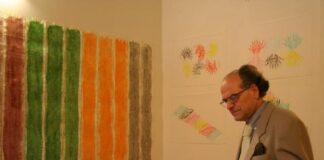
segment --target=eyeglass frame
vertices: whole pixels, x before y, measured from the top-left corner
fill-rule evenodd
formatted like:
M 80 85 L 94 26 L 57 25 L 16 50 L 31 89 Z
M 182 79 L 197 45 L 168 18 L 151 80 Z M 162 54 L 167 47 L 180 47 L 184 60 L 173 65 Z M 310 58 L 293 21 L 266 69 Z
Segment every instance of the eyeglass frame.
M 226 104 L 233 103 L 237 102 L 240 97 L 242 93 L 250 88 L 250 87 L 251 86 L 247 87 L 236 93 L 232 94 L 228 97 L 223 99 L 219 104 L 223 106 L 227 106 L 228 105 Z

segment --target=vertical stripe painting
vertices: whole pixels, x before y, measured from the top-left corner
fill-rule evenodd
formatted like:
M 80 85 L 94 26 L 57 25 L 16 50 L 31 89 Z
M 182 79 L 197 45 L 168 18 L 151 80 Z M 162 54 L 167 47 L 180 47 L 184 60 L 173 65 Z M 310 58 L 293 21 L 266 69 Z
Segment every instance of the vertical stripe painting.
M 24 87 L 24 78 L 25 56 L 24 43 L 25 39 L 24 34 L 24 25 L 23 20 L 19 18 L 10 17 L 6 19 L 6 36 L 7 42 L 6 47 L 5 80 L 5 87 L 4 108 L 3 113 L 4 111 L 3 138 L 3 151 L 4 159 L 18 160 L 23 158 L 23 107 L 24 95 L 23 91 Z
M 81 38 L 80 31 L 73 29 L 67 29 L 65 33 L 66 41 L 66 58 L 65 65 L 66 63 L 65 80 L 65 97 L 64 102 L 65 133 L 63 145 L 65 148 L 63 153 L 65 153 L 62 159 L 69 160 L 78 160 L 78 149 L 79 137 L 78 139 L 79 131 L 79 103 L 78 98 L 79 94 L 79 86 L 80 64 L 80 54 L 81 50 L 80 47 L 80 43 Z
M 115 48 L 116 52 L 115 56 L 116 58 L 115 81 L 115 138 L 118 143 L 115 143 L 115 149 L 114 158 L 117 160 L 122 160 L 126 159 L 127 148 L 128 130 L 127 131 L 128 125 L 128 121 L 127 117 L 128 113 L 128 103 L 127 99 L 128 95 L 128 69 L 127 71 L 128 63 L 127 59 L 128 57 L 128 44 L 125 40 L 117 39 L 115 41 Z
M 107 37 L 101 37 L 99 41 L 99 70 L 98 68 L 99 76 L 99 90 L 98 88 L 99 96 L 100 111 L 99 126 L 99 137 L 100 145 L 99 152 L 100 160 L 112 160 L 113 158 L 113 109 L 113 92 L 114 88 L 113 73 L 114 66 L 113 61 L 113 52 L 112 39 Z
M 60 159 L 60 135 L 61 113 L 61 97 L 62 93 L 61 90 L 62 82 L 63 60 L 63 27 L 55 25 L 52 25 L 47 27 L 47 49 L 48 47 L 47 56 L 46 79 L 46 100 L 47 100 L 45 108 L 45 155 L 46 159 L 51 159 L 55 160 Z
M 81 116 L 82 130 L 82 146 L 81 151 L 82 159 L 95 159 L 95 121 L 96 93 L 96 89 L 95 85 L 96 79 L 96 53 L 97 45 L 96 47 L 97 39 L 96 34 L 90 33 L 84 33 L 83 37 L 84 39 L 83 51 L 82 72 L 82 99 L 82 109 L 81 113 L 82 117 Z
M 142 49 L 141 61 L 142 65 L 142 80 L 141 82 L 142 86 L 141 107 L 142 120 L 141 123 L 141 154 L 142 160 L 151 160 L 151 145 L 152 141 L 151 136 L 152 115 L 151 108 L 151 101 L 152 95 L 151 91 L 152 83 L 152 77 L 151 73 L 152 67 L 152 62 L 151 58 L 152 54 L 152 50 L 150 46 L 148 45 L 144 45 Z
M 130 42 L 129 45 L 130 50 L 129 55 L 129 108 L 129 148 L 129 153 L 131 158 L 132 156 L 132 160 L 139 160 L 139 111 L 140 107 L 139 94 L 139 72 L 140 74 L 139 65 L 139 61 L 140 47 L 138 43 L 134 42 Z
M 43 99 L 42 95 L 43 87 L 43 77 L 42 79 L 43 71 L 43 51 L 44 31 L 44 27 L 42 23 L 35 21 L 31 21 L 28 28 L 27 35 L 27 92 L 29 93 L 27 96 L 27 105 L 28 103 L 26 114 L 26 135 L 27 147 L 26 160 L 42 160 L 42 143 L 43 145 L 42 136 L 42 111 L 43 111 L 42 107 Z
M 3 149 L 2 151 L 3 145 L 3 112 L 2 112 L 4 108 L 4 80 L 5 74 L 4 75 L 5 68 L 4 70 L 5 64 L 4 65 L 5 55 L 5 39 L 4 26 L 4 22 L 3 18 L 0 17 L 0 160 L 4 159 L 3 158 Z
M 143 45 L 137 42 L 86 32 L 42 21 L 25 19 L 13 17 L 0 17 L 0 150 L 0 160 L 76 160 L 80 159 L 87 160 L 151 160 L 151 125 L 152 121 L 151 104 L 151 83 L 152 51 L 149 45 Z

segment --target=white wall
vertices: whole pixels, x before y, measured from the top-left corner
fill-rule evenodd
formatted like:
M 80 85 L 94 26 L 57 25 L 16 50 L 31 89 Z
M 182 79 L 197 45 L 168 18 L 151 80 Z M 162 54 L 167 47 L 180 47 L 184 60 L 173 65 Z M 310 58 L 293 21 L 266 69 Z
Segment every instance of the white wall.
M 47 22 L 52 22 L 67 27 L 71 27 L 85 31 L 91 31 L 100 34 L 110 36 L 114 38 L 121 38 L 127 40 L 131 40 L 142 43 L 147 43 L 152 47 L 153 53 L 153 73 L 152 78 L 153 83 L 152 90 L 153 94 L 152 98 L 153 126 L 162 126 L 162 85 L 161 38 L 161 0 L 110 0 L 106 1 L 102 0 L 22 0 L 0 0 L 0 15 L 5 16 L 16 16 L 26 18 L 34 18 L 37 20 L 43 20 Z M 162 159 L 162 127 L 154 127 L 152 130 L 153 145 L 152 143 L 152 159 L 157 160 Z
M 324 49 L 323 45 L 324 39 L 324 2 L 320 0 L 237 0 L 162 0 L 162 26 L 163 76 L 164 99 L 163 109 L 164 131 L 164 160 L 191 160 L 202 159 L 206 160 L 225 159 L 234 159 L 239 143 L 239 139 L 242 132 L 242 123 L 235 122 L 225 108 L 221 108 L 218 104 L 221 97 L 219 91 L 221 81 L 225 74 L 247 62 L 251 56 L 248 49 L 251 40 L 258 39 L 270 40 L 280 37 L 282 41 L 284 34 L 297 33 L 302 36 L 303 42 L 299 49 L 304 58 L 301 64 L 294 67 L 284 67 L 277 69 L 263 69 L 265 76 L 269 77 L 271 85 L 270 89 L 280 98 L 290 104 L 289 109 L 296 113 L 304 122 L 308 128 L 312 143 L 315 159 L 324 159 L 323 147 L 324 141 L 322 134 L 324 130 L 324 121 L 322 117 L 324 113 L 323 103 L 324 77 Z M 213 41 L 217 42 L 219 51 L 216 57 L 219 67 L 215 75 L 209 77 L 207 74 L 185 77 L 182 68 L 181 49 L 199 44 L 207 44 Z M 189 107 L 199 114 L 204 121 L 209 123 L 220 130 L 222 134 L 214 140 L 210 140 L 199 134 L 197 129 L 175 116 L 174 112 L 182 105 Z

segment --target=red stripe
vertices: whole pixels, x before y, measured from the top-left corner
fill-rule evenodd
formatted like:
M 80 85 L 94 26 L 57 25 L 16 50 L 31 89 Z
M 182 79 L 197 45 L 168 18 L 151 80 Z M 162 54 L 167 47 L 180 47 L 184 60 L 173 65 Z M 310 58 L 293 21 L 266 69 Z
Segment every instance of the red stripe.
M 22 19 L 18 19 L 10 17 L 7 20 L 7 50 L 5 87 L 5 100 L 4 117 L 3 140 L 3 144 L 4 158 L 12 160 L 18 160 L 22 159 L 22 153 L 23 149 L 22 145 L 23 135 L 23 115 L 22 111 L 23 107 L 23 89 L 24 63 L 24 56 L 25 56 L 23 44 L 24 39 L 23 34 L 23 23 Z

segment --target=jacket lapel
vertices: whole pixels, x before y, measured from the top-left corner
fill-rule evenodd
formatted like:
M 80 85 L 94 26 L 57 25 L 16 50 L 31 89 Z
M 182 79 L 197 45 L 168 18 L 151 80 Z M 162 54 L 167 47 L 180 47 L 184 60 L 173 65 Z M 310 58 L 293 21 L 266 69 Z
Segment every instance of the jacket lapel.
M 249 149 L 248 148 L 246 159 L 248 160 L 252 159 L 253 154 L 255 150 L 256 145 L 260 142 L 261 136 L 265 134 L 268 123 L 271 116 L 271 114 L 275 106 L 271 103 L 270 102 L 261 115 L 259 120 L 257 121 L 256 126 L 253 132 L 254 132 L 253 135 Z

